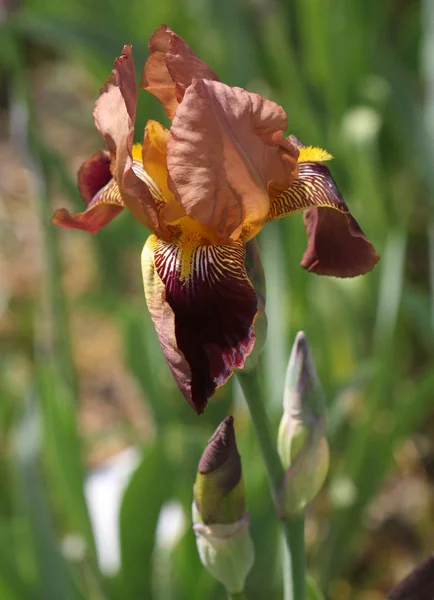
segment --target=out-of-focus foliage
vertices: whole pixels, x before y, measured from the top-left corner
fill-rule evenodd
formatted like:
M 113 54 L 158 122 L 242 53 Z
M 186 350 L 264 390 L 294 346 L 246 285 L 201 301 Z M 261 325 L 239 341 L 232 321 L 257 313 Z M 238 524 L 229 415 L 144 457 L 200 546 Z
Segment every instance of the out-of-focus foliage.
M 324 490 L 311 508 L 306 531 L 310 571 L 331 600 L 380 598 L 433 547 L 433 465 L 434 327 L 434 11 L 432 2 L 357 0 L 176 0 L 109 0 L 3 0 L 0 7 L 0 173 L 2 357 L 0 368 L 0 594 L 1 600 L 176 600 L 223 599 L 224 592 L 201 567 L 190 527 L 192 491 L 197 463 L 209 435 L 230 409 L 234 411 L 257 560 L 247 582 L 248 599 L 282 598 L 280 543 L 265 477 L 241 393 L 233 380 L 216 397 L 199 419 L 180 396 L 165 364 L 142 296 L 139 256 L 147 233 L 125 213 L 94 238 L 77 231 L 56 231 L 48 220 L 54 205 L 81 206 L 73 178 L 80 162 L 102 145 L 91 123 L 92 104 L 124 43 L 133 43 L 138 71 L 145 59 L 150 31 L 166 21 L 228 83 L 256 91 L 282 104 L 289 115 L 289 131 L 308 144 L 326 147 L 336 158 L 330 166 L 352 211 L 382 256 L 374 272 L 354 280 L 327 279 L 308 274 L 298 266 L 306 241 L 301 215 L 268 225 L 259 237 L 267 281 L 268 339 L 262 361 L 263 382 L 269 399 L 268 410 L 277 434 L 285 369 L 295 331 L 306 331 L 328 400 L 331 471 Z M 125 491 L 120 512 L 120 569 L 100 570 L 84 495 L 85 472 L 131 443 L 140 449 L 141 461 Z M 175 500 L 185 513 L 186 529 L 168 544 L 155 535 L 160 510 Z M 158 103 L 143 91 L 140 98 L 137 139 L 148 117 L 166 122 Z

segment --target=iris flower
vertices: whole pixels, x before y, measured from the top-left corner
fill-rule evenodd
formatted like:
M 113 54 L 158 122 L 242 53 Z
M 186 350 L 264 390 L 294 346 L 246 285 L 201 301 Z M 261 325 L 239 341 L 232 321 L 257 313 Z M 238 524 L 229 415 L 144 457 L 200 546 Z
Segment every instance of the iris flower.
M 255 343 L 255 320 L 258 310 L 256 293 L 246 273 L 245 262 L 246 244 L 255 237 L 267 222 L 302 210 L 309 244 L 300 264 L 307 270 L 318 274 L 351 277 L 370 271 L 379 259 L 372 245 L 351 215 L 324 162 L 332 158 L 325 150 L 304 146 L 294 137 L 283 137 L 288 125 L 285 109 L 257 94 L 221 83 L 215 73 L 195 55 L 183 39 L 163 25 L 153 33 L 140 86 L 158 98 L 172 123 L 169 130 L 156 121 L 148 120 L 142 144 L 133 144 L 137 97 L 138 93 L 131 46 L 126 45 L 96 103 L 94 114 L 95 123 L 107 146 L 85 162 L 78 172 L 78 186 L 87 208 L 77 215 L 60 208 L 52 217 L 55 224 L 95 233 L 126 208 L 152 233 L 145 243 L 142 255 L 142 267 L 146 300 L 164 355 L 182 393 L 199 415 L 217 388 L 226 382 L 236 368 L 242 368 Z

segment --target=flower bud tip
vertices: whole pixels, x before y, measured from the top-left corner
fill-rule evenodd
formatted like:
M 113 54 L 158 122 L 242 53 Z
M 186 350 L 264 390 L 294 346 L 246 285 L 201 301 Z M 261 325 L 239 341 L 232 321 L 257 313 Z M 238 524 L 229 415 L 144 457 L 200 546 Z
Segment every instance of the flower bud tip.
M 241 462 L 236 443 L 233 416 L 228 416 L 219 426 L 209 441 L 200 460 L 194 490 L 194 499 L 199 517 L 204 524 L 232 523 L 242 518 L 246 511 L 244 484 L 242 479 Z

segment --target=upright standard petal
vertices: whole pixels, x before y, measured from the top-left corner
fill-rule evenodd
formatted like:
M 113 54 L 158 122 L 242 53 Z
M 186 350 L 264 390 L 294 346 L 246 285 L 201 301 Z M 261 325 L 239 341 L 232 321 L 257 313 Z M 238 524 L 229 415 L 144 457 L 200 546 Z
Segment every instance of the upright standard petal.
M 168 243 L 152 235 L 146 243 L 142 256 L 142 266 L 146 300 L 166 359 L 178 385 L 186 399 L 198 414 L 202 412 L 217 387 L 225 383 L 236 368 L 242 368 L 255 343 L 254 322 L 257 311 L 256 293 L 247 277 L 244 264 L 245 252 L 242 243 L 220 246 L 199 244 L 194 235 L 189 239 L 187 235 L 177 243 Z
M 113 176 L 117 183 L 125 205 L 142 224 L 154 231 L 159 232 L 159 223 L 158 212 L 153 198 L 145 182 L 136 174 L 133 163 L 132 150 L 136 112 L 137 92 L 134 64 L 131 45 L 126 45 L 123 49 L 123 54 L 115 61 L 113 71 L 102 89 L 101 94 L 96 103 L 94 113 L 95 125 L 103 137 L 110 152 L 111 158 L 111 169 Z
M 257 94 L 252 94 L 240 88 L 233 88 L 216 81 L 195 80 L 187 90 L 175 117 L 169 134 L 167 163 L 169 174 L 169 186 L 189 216 L 217 232 L 221 240 L 238 239 L 242 232 L 245 240 L 251 239 L 262 227 L 267 217 L 270 205 L 269 190 L 284 190 L 293 182 L 297 165 L 298 149 L 282 137 L 282 132 L 287 126 L 287 118 L 283 108 Z
M 378 254 L 349 211 L 327 167 L 320 162 L 307 161 L 299 163 L 298 176 L 293 185 L 271 200 L 270 210 L 268 220 L 280 218 L 301 210 L 306 210 L 304 218 L 308 239 L 308 246 L 301 263 L 304 268 L 317 274 L 341 277 L 352 277 L 371 271 L 379 259 Z M 310 148 L 302 150 L 307 156 L 317 156 L 323 161 L 331 157 L 326 152 Z
M 94 116 L 95 124 L 105 141 L 110 153 L 112 161 L 112 173 L 117 181 L 121 182 L 128 156 L 131 156 L 136 112 L 137 92 L 134 64 L 131 45 L 125 45 L 121 56 L 115 60 L 112 72 L 102 89 L 101 94 L 95 105 Z
M 55 212 L 52 218 L 53 223 L 62 227 L 81 229 L 94 234 L 121 212 L 124 206 L 118 187 L 110 172 L 110 154 L 106 151 L 99 151 L 82 165 L 78 173 L 78 187 L 81 195 L 88 208 L 83 212 L 71 215 L 66 209 L 60 209 Z
M 217 76 L 204 62 L 199 59 L 185 42 L 166 25 L 163 25 L 152 34 L 149 44 L 149 55 L 143 73 L 141 86 L 159 99 L 163 106 L 169 119 L 173 119 L 179 103 L 182 99 L 187 88 L 191 84 L 193 79 L 205 79 L 218 80 Z

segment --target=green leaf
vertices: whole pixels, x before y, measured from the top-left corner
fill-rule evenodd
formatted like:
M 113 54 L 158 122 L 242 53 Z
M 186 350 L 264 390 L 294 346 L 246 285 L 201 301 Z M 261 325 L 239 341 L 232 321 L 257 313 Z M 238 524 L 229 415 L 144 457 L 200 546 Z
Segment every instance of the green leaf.
M 91 553 L 91 558 L 95 564 L 96 555 L 94 547 L 94 541 L 84 496 L 83 487 L 84 476 L 82 463 L 81 442 L 78 436 L 76 418 L 76 407 L 72 400 L 72 396 L 62 384 L 50 364 L 45 364 L 40 359 L 38 371 L 41 413 L 44 438 L 44 457 L 47 461 L 49 478 L 56 496 L 53 500 L 57 500 L 62 508 L 62 517 L 65 521 L 67 528 L 78 533 L 83 536 Z
M 0 539 L 0 598 L 3 600 L 39 600 L 39 596 L 36 590 L 30 585 L 25 582 L 19 567 L 17 558 L 11 550 L 10 539 L 4 535 L 5 533 L 2 529 Z
M 32 536 L 34 553 L 38 569 L 38 573 L 43 600 L 84 600 L 75 583 L 52 535 L 52 520 L 44 489 L 42 485 L 38 462 L 40 450 L 40 440 L 39 419 L 35 408 L 32 402 L 27 408 L 19 426 L 16 438 L 16 450 L 18 457 L 18 467 L 21 481 L 22 497 Z
M 179 600 L 201 600 L 204 598 L 211 598 L 213 591 L 221 585 L 205 570 L 200 561 L 196 545 L 196 539 L 193 531 L 190 527 L 181 539 L 172 553 L 172 561 L 173 597 Z
M 173 477 L 166 459 L 163 446 L 160 442 L 155 442 L 145 450 L 141 463 L 133 476 L 124 496 L 120 516 L 121 568 L 120 577 L 122 581 L 124 597 L 130 600 L 152 599 L 152 561 L 155 542 L 155 533 L 158 519 L 163 503 L 169 499 L 172 492 L 172 481 Z
M 317 585 L 311 576 L 308 575 L 306 578 L 306 600 L 324 600 L 324 597 Z

